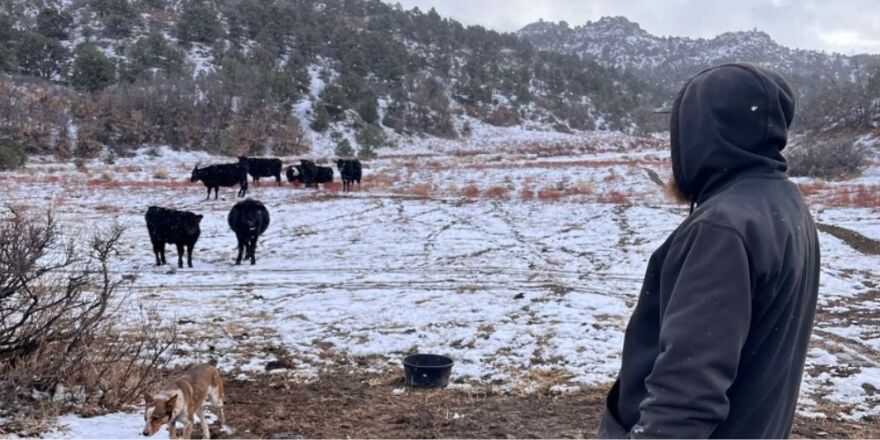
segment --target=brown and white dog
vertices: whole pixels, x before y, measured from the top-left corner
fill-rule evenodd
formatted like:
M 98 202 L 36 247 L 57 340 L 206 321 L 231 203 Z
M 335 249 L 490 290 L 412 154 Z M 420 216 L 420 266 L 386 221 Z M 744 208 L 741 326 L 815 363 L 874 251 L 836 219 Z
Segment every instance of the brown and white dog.
M 176 438 L 175 422 L 181 422 L 185 424 L 183 438 L 190 438 L 194 425 L 194 416 L 198 414 L 203 432 L 202 438 L 208 439 L 210 435 L 203 407 L 207 397 L 210 401 L 220 419 L 221 424 L 225 429 L 225 418 L 223 408 L 223 383 L 219 372 L 214 366 L 207 364 L 200 364 L 192 367 L 180 376 L 167 384 L 156 395 L 144 394 L 146 407 L 145 412 L 145 425 L 142 435 L 151 436 L 157 432 L 163 425 L 167 424 L 171 440 Z

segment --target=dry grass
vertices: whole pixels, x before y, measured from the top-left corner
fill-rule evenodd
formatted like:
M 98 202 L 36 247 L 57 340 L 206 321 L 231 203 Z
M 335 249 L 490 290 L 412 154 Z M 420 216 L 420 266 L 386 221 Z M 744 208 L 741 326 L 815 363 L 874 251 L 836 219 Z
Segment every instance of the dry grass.
M 342 183 L 340 182 L 335 181 L 333 182 L 329 182 L 322 184 L 322 189 L 329 192 L 334 193 L 338 192 L 342 190 Z
M 560 190 L 554 189 L 542 189 L 537 192 L 537 199 L 543 201 L 556 201 L 560 200 L 564 195 L 565 197 L 565 192 Z
M 432 185 L 426 184 L 417 184 L 410 189 L 410 193 L 417 198 L 426 199 L 431 197 L 434 193 L 434 189 Z
M 509 191 L 507 188 L 497 186 L 488 189 L 483 192 L 484 197 L 492 199 L 504 199 L 508 197 Z
M 825 182 L 812 182 L 814 183 L 798 184 L 799 188 L 804 197 L 814 203 L 819 203 L 831 207 L 856 208 L 880 208 L 880 185 L 849 185 L 845 184 L 835 185 L 829 184 Z
M 598 199 L 599 203 L 614 204 L 629 204 L 630 202 L 628 197 L 624 194 L 620 192 L 616 191 L 610 191 L 609 193 L 600 195 Z
M 813 182 L 811 183 L 802 183 L 798 185 L 801 192 L 804 197 L 812 197 L 828 189 L 828 185 L 823 182 Z
M 474 199 L 478 197 L 480 192 L 478 188 L 472 184 L 464 187 L 461 191 L 462 196 L 470 199 Z
M 160 181 L 156 180 L 146 181 L 122 181 L 114 180 L 106 181 L 102 179 L 91 179 L 85 182 L 88 187 L 96 189 L 119 190 L 164 188 L 169 189 L 177 189 L 183 191 L 194 187 L 194 184 L 184 180 L 164 180 Z M 200 184 L 198 189 L 202 189 Z
M 880 207 L 880 185 L 852 185 L 836 189 L 825 199 L 825 203 L 830 206 L 840 207 L 876 208 Z
M 400 181 L 401 179 L 399 174 L 378 173 L 369 176 L 369 178 L 364 180 L 363 187 L 366 190 L 386 190 L 393 186 L 395 183 Z

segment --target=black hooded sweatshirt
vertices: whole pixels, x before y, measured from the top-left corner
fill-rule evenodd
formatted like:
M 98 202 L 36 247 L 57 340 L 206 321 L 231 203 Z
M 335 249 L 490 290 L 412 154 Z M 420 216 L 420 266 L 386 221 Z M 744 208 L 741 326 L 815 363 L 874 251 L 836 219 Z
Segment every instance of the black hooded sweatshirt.
M 820 255 L 815 225 L 797 187 L 786 178 L 787 165 L 782 154 L 795 108 L 792 91 L 780 76 L 749 64 L 728 64 L 701 72 L 687 83 L 674 102 L 671 121 L 671 145 L 673 172 L 681 191 L 698 206 L 650 258 L 639 300 L 626 330 L 620 374 L 608 396 L 605 414 L 599 428 L 599 437 L 749 438 L 784 438 L 790 434 L 815 311 L 820 269 Z

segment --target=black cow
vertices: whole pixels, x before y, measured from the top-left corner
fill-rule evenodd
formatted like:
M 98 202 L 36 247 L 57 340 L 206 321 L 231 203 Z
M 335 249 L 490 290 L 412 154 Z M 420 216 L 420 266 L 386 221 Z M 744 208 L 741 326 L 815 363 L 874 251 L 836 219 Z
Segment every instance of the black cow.
M 254 183 L 258 185 L 259 179 L 262 177 L 275 177 L 276 182 L 279 186 L 281 183 L 281 176 L 283 165 L 281 159 L 275 158 L 250 158 L 243 156 L 239 157 L 240 162 L 247 162 L 248 172 L 254 180 Z
M 175 210 L 152 206 L 149 207 L 145 216 L 149 236 L 152 244 L 157 266 L 166 264 L 165 253 L 165 243 L 171 243 L 176 245 L 178 254 L 178 267 L 183 268 L 183 252 L 186 247 L 188 267 L 192 268 L 192 251 L 200 235 L 200 222 L 203 216 L 191 212 Z
M 351 190 L 353 183 L 356 181 L 360 188 L 362 173 L 362 165 L 360 161 L 356 159 L 337 159 L 336 162 L 343 184 L 343 191 L 347 191 Z
M 286 175 L 288 182 L 292 183 L 296 182 L 298 183 L 302 183 L 301 178 L 302 174 L 302 170 L 300 165 L 295 165 L 293 166 L 289 166 L 286 171 Z
M 312 161 L 308 160 L 301 160 L 301 164 L 288 167 L 286 174 L 288 179 L 291 183 L 295 181 L 305 185 L 307 187 L 313 187 L 317 188 L 319 184 L 333 182 L 333 168 L 318 166 Z
M 248 170 L 247 161 L 240 161 L 240 163 L 211 165 L 203 168 L 195 167 L 192 173 L 191 182 L 202 181 L 208 191 L 206 200 L 210 198 L 210 193 L 213 188 L 215 195 L 215 201 L 218 197 L 218 193 L 219 187 L 230 187 L 238 184 L 240 188 L 238 193 L 238 197 L 242 197 L 247 193 L 248 187 L 248 181 L 247 176 Z
M 255 264 L 255 253 L 258 237 L 268 228 L 270 221 L 269 213 L 265 206 L 257 200 L 248 199 L 235 204 L 228 214 L 228 223 L 230 228 L 235 232 L 238 244 L 238 253 L 235 265 L 241 264 L 243 250 L 246 251 L 245 258 L 249 258 L 252 265 Z

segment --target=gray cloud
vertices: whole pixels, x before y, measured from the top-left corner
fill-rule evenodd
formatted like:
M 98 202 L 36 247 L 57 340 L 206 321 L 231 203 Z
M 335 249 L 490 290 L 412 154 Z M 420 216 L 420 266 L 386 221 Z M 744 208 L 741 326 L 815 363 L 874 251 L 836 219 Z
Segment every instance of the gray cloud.
M 638 23 L 647 31 L 656 35 L 699 37 L 710 38 L 723 32 L 757 29 L 767 32 L 774 40 L 789 47 L 843 53 L 880 53 L 880 0 L 626 0 L 394 0 L 388 3 L 399 3 L 406 8 L 418 7 L 425 11 L 433 7 L 443 16 L 455 19 L 465 24 L 481 25 L 500 31 L 514 31 L 541 18 L 548 21 L 567 21 L 572 27 L 608 15 L 622 15 Z

